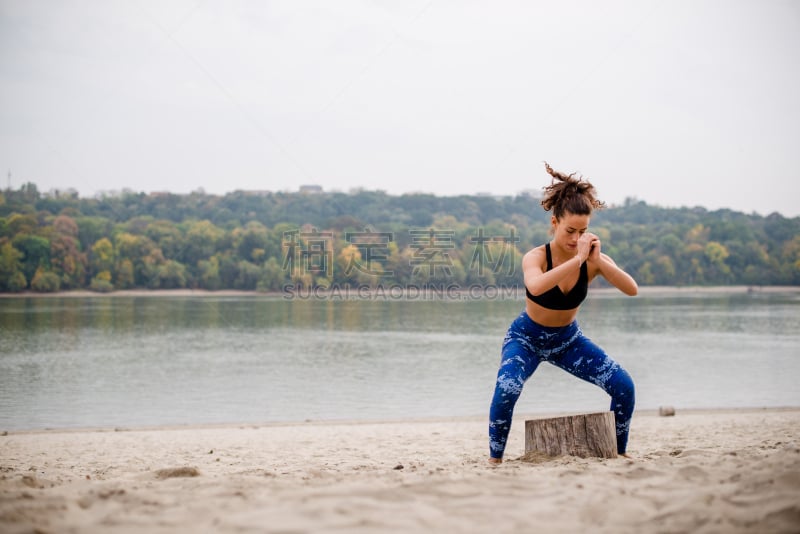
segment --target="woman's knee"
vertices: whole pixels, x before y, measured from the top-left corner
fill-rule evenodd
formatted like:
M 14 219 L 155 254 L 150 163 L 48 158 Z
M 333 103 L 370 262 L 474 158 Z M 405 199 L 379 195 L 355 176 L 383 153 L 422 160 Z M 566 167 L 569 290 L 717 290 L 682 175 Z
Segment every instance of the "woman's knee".
M 619 397 L 627 399 L 632 403 L 635 399 L 635 386 L 631 376 L 627 371 L 620 366 L 610 382 L 610 393 L 615 397 Z
M 511 368 L 501 369 L 497 377 L 494 400 L 497 401 L 504 399 L 510 400 L 518 398 L 522 391 L 525 381 L 523 374 L 516 368 Z

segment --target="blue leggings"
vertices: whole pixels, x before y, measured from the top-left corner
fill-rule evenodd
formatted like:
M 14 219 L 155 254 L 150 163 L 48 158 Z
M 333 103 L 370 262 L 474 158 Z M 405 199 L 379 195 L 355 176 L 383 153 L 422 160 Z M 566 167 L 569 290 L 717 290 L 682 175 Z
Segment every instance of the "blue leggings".
M 626 451 L 630 422 L 633 413 L 635 400 L 634 385 L 630 375 L 614 361 L 599 347 L 583 335 L 576 321 L 564 327 L 547 327 L 534 323 L 525 311 L 511 324 L 503 342 L 501 362 L 490 412 L 489 437 L 491 458 L 502 458 L 511 425 L 514 407 L 522 391 L 524 384 L 537 368 L 540 362 L 546 361 L 581 379 L 595 384 L 604 389 L 611 397 L 611 409 L 615 415 L 618 454 Z

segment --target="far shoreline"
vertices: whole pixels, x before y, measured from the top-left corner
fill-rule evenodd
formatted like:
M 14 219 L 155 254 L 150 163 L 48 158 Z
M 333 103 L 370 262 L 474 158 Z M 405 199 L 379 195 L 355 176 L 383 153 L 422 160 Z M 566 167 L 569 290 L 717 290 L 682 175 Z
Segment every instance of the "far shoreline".
M 233 421 L 228 422 L 143 424 L 129 424 L 86 426 L 55 426 L 20 428 L 0 428 L 0 436 L 47 434 L 142 432 L 222 430 L 272 428 L 289 428 L 306 426 L 331 427 L 405 425 L 431 425 L 449 423 L 462 423 L 483 425 L 486 419 L 486 415 L 457 415 L 453 416 L 431 416 L 384 418 L 368 418 L 358 419 L 346 418 L 291 420 Z M 677 407 L 674 415 L 669 417 L 692 415 L 699 416 L 714 416 L 726 414 L 793 413 L 800 412 L 800 405 L 778 405 L 774 406 L 712 407 Z M 585 412 L 575 411 L 545 411 L 541 412 L 525 412 L 513 415 L 516 421 L 521 421 L 573 415 Z M 638 419 L 647 418 L 659 419 L 663 417 L 658 408 L 644 408 L 635 410 L 634 417 Z
M 21 298 L 86 298 L 163 297 L 256 297 L 289 300 L 310 300 L 306 298 L 293 299 L 290 293 L 278 291 L 266 292 L 249 290 L 162 289 L 132 289 L 98 292 L 81 289 L 55 292 L 41 292 L 27 291 L 15 293 L 0 293 L 0 299 Z M 800 286 L 750 286 L 738 285 L 736 286 L 639 286 L 639 296 L 718 294 L 800 293 Z M 590 294 L 610 295 L 619 293 L 615 288 L 607 287 L 590 288 Z M 335 296 L 335 292 L 322 289 L 314 290 L 314 295 Z M 359 288 L 352 288 L 347 300 L 358 300 Z M 377 293 L 373 290 L 364 294 L 363 300 L 368 300 Z M 524 292 L 517 290 L 519 298 L 524 297 Z M 467 293 L 464 287 L 459 296 Z M 443 295 L 442 300 L 449 299 Z M 483 300 L 479 297 L 474 300 Z M 483 297 L 484 300 L 492 297 Z

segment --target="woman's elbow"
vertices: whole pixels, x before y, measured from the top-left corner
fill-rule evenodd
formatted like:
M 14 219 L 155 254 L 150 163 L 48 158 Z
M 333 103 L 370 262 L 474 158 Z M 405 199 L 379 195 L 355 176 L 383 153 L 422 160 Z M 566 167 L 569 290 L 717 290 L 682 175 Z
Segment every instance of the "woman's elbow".
M 622 272 L 620 277 L 619 275 L 610 280 L 615 287 L 627 296 L 636 296 L 638 293 L 638 285 L 634 279 L 629 274 Z
M 625 292 L 628 296 L 636 296 L 638 293 L 638 285 L 632 278 L 630 281 L 630 285 Z

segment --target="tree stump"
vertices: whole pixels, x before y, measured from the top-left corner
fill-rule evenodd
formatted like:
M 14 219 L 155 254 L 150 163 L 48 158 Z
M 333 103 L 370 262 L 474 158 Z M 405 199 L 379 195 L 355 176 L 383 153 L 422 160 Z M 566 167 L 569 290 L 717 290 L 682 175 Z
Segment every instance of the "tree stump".
M 674 407 L 670 406 L 662 406 L 660 407 L 659 408 L 659 415 L 662 416 L 673 416 L 675 415 L 675 411 Z
M 614 414 L 610 411 L 605 412 L 543 419 L 527 420 L 525 428 L 525 453 L 536 451 L 551 456 L 569 455 L 581 457 L 617 458 L 617 449 Z

